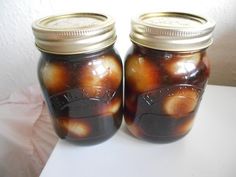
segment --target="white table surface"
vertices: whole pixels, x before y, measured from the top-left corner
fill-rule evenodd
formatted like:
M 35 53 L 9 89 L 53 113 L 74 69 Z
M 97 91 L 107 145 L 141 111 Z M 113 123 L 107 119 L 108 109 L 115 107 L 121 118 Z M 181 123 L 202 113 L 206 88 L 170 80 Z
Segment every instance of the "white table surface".
M 124 125 L 121 128 L 111 139 L 101 144 L 87 147 L 75 145 L 62 140 L 59 140 L 55 148 L 42 172 L 40 177 L 158 177 L 156 176 L 165 177 L 236 177 L 236 87 L 213 86 L 209 85 L 204 94 L 193 128 L 187 136 L 180 140 L 169 144 L 155 144 L 142 141 L 135 138 L 130 135 Z

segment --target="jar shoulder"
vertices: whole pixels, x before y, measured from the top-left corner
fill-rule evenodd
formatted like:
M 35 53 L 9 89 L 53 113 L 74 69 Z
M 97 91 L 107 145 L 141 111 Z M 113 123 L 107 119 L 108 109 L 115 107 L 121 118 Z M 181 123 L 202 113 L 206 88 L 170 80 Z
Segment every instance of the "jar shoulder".
M 143 80 L 152 80 L 149 78 L 156 78 L 154 81 L 160 83 L 157 85 L 187 84 L 193 84 L 203 86 L 206 82 L 209 76 L 210 71 L 210 67 L 209 62 L 207 55 L 206 50 L 183 52 L 160 51 L 146 48 L 144 47 L 138 47 L 132 46 L 127 53 L 125 60 L 125 71 L 127 79 L 132 78 L 139 77 Z
M 98 59 L 106 56 L 110 56 L 114 58 L 118 61 L 122 61 L 121 60 L 120 56 L 116 49 L 112 46 L 106 48 L 95 52 L 89 53 L 76 54 L 66 55 L 53 54 L 42 52 L 41 53 L 40 61 L 43 62 L 43 61 L 52 62 L 82 62 L 82 61 Z
M 38 76 L 41 86 L 51 94 L 55 94 L 61 92 L 72 89 L 77 88 L 87 89 L 88 94 L 92 96 L 96 89 L 108 89 L 116 91 L 120 86 L 122 82 L 122 76 L 123 76 L 121 59 L 119 55 L 114 48 L 109 48 L 109 49 L 94 53 L 83 55 L 80 54 L 76 55 L 65 55 L 67 56 L 49 54 L 43 53 L 42 54 L 38 67 Z

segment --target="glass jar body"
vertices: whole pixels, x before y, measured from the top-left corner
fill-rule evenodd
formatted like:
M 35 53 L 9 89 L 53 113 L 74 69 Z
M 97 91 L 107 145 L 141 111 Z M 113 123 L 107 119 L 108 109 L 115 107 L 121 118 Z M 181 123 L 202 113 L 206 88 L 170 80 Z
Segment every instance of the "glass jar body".
M 131 133 L 137 137 L 142 139 L 154 142 L 169 142 L 174 141 L 184 136 L 190 131 L 204 91 L 209 75 L 209 65 L 205 49 L 197 51 L 176 52 L 170 51 L 161 51 L 133 44 L 127 55 L 125 62 L 125 104 L 124 115 L 127 126 Z
M 57 134 L 60 138 L 77 142 L 82 145 L 92 144 L 96 144 L 106 140 L 114 134 L 120 127 L 122 120 L 122 63 L 120 57 L 116 52 L 112 46 L 97 52 L 84 54 L 64 55 L 51 54 L 42 52 L 41 58 L 38 65 L 38 76 L 45 100 L 49 109 L 54 127 Z

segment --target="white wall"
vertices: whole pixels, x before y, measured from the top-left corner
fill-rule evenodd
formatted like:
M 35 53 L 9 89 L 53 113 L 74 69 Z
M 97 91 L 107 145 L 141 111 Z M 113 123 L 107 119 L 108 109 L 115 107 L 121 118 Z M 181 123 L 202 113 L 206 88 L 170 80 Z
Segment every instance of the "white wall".
M 215 41 L 209 50 L 212 66 L 212 72 L 210 82 L 216 84 L 236 85 L 236 0 L 219 0 L 215 1 L 207 0 L 150 0 L 118 0 L 114 1 L 110 0 L 0 0 L 0 88 L 0 99 L 4 98 L 11 92 L 17 89 L 22 88 L 31 84 L 37 83 L 36 68 L 40 53 L 34 46 L 34 38 L 32 34 L 31 27 L 32 21 L 40 17 L 60 13 L 83 11 L 91 11 L 107 13 L 115 18 L 118 36 L 117 47 L 123 58 L 130 44 L 128 36 L 130 29 L 130 18 L 137 13 L 151 11 L 184 11 L 208 16 L 216 20 L 217 26 L 215 32 Z

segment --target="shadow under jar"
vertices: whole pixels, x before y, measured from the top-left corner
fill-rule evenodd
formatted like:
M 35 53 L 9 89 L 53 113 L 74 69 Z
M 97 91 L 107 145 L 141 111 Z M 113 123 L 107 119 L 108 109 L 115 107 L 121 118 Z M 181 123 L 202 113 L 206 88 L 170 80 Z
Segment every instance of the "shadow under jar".
M 122 120 L 122 63 L 120 57 L 115 50 L 113 46 L 116 38 L 113 19 L 105 15 L 92 13 L 76 13 L 49 17 L 40 19 L 33 23 L 33 30 L 37 46 L 42 53 L 38 67 L 38 74 L 39 80 L 43 93 L 45 99 L 51 115 L 54 128 L 57 134 L 60 138 L 70 140 L 81 145 L 97 144 L 110 138 L 120 127 Z
M 181 138 L 189 132 L 191 128 L 203 94 L 209 75 L 209 64 L 206 53 L 206 49 L 212 42 L 212 32 L 215 25 L 211 20 L 191 14 L 168 12 L 164 13 L 149 13 L 141 15 L 132 20 L 132 28 L 130 36 L 133 45 L 127 55 L 125 62 L 125 112 L 124 114 L 126 123 L 129 130 L 133 135 L 139 138 L 153 142 L 165 143 L 174 141 Z

